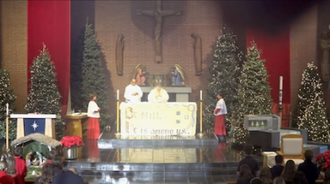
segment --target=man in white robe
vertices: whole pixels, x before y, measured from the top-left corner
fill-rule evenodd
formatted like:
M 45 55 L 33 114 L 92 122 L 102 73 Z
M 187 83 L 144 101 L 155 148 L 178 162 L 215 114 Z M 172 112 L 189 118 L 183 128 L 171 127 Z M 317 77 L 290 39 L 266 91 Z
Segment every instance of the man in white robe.
M 125 90 L 124 97 L 126 101 L 126 102 L 131 103 L 141 102 L 141 98 L 143 94 L 143 93 L 140 87 L 136 84 L 136 80 L 134 79 L 132 79 L 130 84 L 127 86 L 126 86 Z
M 169 96 L 166 90 L 164 90 L 161 86 L 157 85 L 153 90 L 152 89 L 148 96 L 148 102 L 157 103 L 164 103 L 168 101 L 169 97 Z

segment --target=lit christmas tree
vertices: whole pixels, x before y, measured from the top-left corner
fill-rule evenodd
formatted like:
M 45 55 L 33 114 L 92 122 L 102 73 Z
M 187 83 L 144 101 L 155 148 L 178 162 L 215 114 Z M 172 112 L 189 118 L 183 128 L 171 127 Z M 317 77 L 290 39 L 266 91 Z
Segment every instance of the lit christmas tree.
M 308 63 L 307 67 L 304 71 L 302 75 L 302 79 L 298 94 L 298 103 L 297 107 L 298 117 L 297 115 L 298 120 L 297 125 L 299 129 L 304 129 L 308 131 L 308 140 L 312 141 L 323 142 L 329 142 L 329 136 L 330 132 L 329 130 L 329 126 L 326 114 L 326 106 L 324 98 L 324 92 L 323 94 L 321 79 L 319 75 L 317 67 L 312 63 Z
M 213 60 L 209 68 L 211 76 L 208 80 L 208 85 L 207 94 L 204 99 L 204 103 L 203 118 L 207 130 L 212 131 L 214 130 L 214 120 L 215 118 L 213 114 L 217 100 L 216 94 L 221 92 L 224 98 L 227 108 L 228 113 L 226 117 L 226 130 L 230 129 L 230 121 L 231 117 L 237 103 L 237 90 L 239 71 L 239 65 L 241 62 L 243 54 L 239 50 L 237 45 L 237 41 L 236 34 L 235 36 L 230 28 L 224 27 L 222 30 L 222 35 L 217 38 L 215 50 L 214 51 Z
M 27 104 L 25 105 L 25 109 L 28 113 L 32 113 L 51 114 L 61 115 L 61 107 L 60 100 L 61 96 L 59 92 L 56 78 L 55 67 L 48 51 L 45 46 L 41 52 L 40 50 L 40 55 L 33 60 L 33 64 L 30 68 L 31 75 L 30 82 L 30 90 L 27 99 Z M 54 119 L 55 124 L 56 138 L 59 139 L 63 136 L 64 128 L 64 123 L 63 119 Z
M 85 109 L 87 110 L 88 103 L 90 100 L 90 94 L 97 94 L 97 103 L 101 110 L 100 116 L 100 123 L 101 127 L 106 125 L 110 120 L 109 110 L 108 93 L 108 88 L 105 71 L 106 67 L 102 65 L 101 57 L 101 53 L 91 24 L 86 24 L 85 31 L 84 49 L 83 53 L 82 74 L 82 83 L 81 88 L 82 92 L 81 92 Z
M 15 107 L 14 103 L 16 99 L 16 97 L 12 89 L 9 89 L 10 85 L 10 81 L 9 72 L 5 70 L 1 69 L 0 70 L 0 138 L 5 138 L 6 136 L 6 109 L 6 105 L 8 102 L 8 106 L 9 110 L 8 113 L 10 114 L 15 111 Z M 16 137 L 16 129 L 17 123 L 16 119 L 11 119 L 10 123 L 9 124 L 9 138 L 11 139 L 15 139 Z
M 270 93 L 271 89 L 268 82 L 268 74 L 265 66 L 264 65 L 265 60 L 260 59 L 260 53 L 255 42 L 253 40 L 251 44 L 247 51 L 246 61 L 243 63 L 241 75 L 239 79 L 238 92 L 238 105 L 237 109 L 233 115 L 232 125 L 233 127 L 233 145 L 237 145 L 241 146 L 246 144 L 249 138 L 249 134 L 248 130 L 243 127 L 244 115 L 254 115 L 271 114 L 271 107 L 272 101 Z

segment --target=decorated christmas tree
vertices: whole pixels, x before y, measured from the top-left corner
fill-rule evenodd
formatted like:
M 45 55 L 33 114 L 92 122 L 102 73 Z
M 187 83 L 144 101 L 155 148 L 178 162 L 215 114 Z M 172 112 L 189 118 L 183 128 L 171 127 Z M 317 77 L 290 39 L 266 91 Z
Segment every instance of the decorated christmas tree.
M 268 82 L 268 74 L 266 68 L 264 64 L 265 60 L 260 59 L 260 52 L 257 47 L 256 43 L 252 41 L 250 46 L 247 51 L 246 60 L 242 66 L 242 70 L 240 78 L 239 76 L 238 95 L 238 105 L 233 116 L 232 124 L 233 128 L 233 137 L 232 141 L 233 145 L 237 145 L 241 146 L 246 144 L 249 138 L 249 132 L 243 127 L 244 115 L 254 115 L 271 114 L 271 104 L 272 102 L 270 93 L 271 89 Z
M 298 101 L 297 110 L 298 114 L 297 119 L 298 117 L 297 125 L 299 129 L 304 129 L 308 131 L 308 140 L 312 141 L 323 142 L 329 142 L 329 134 L 330 136 L 329 126 L 326 114 L 326 106 L 323 92 L 322 87 L 321 79 L 316 66 L 312 63 L 308 63 L 307 67 L 302 74 L 302 78 L 301 85 L 298 92 Z
M 109 110 L 108 93 L 108 88 L 105 71 L 106 67 L 102 63 L 101 57 L 101 53 L 91 24 L 86 24 L 85 30 L 84 43 L 83 59 L 82 68 L 82 83 L 81 88 L 82 92 L 81 92 L 85 109 L 87 109 L 88 103 L 90 100 L 90 94 L 97 94 L 97 103 L 101 110 L 100 115 L 100 122 L 101 126 L 105 126 L 110 120 Z
M 5 138 L 6 136 L 6 122 L 7 108 L 6 104 L 8 103 L 8 115 L 15 111 L 15 107 L 14 103 L 16 99 L 16 97 L 14 94 L 13 90 L 9 88 L 10 86 L 10 81 L 9 72 L 5 70 L 1 69 L 0 70 L 0 138 Z M 11 139 L 15 139 L 16 137 L 16 129 L 17 123 L 15 119 L 11 119 L 9 126 L 9 138 Z
M 217 102 L 217 93 L 221 92 L 224 98 L 227 108 L 228 113 L 226 117 L 226 127 L 228 131 L 230 128 L 230 120 L 237 104 L 237 88 L 239 72 L 239 65 L 241 62 L 243 54 L 239 50 L 237 43 L 237 39 L 232 30 L 226 27 L 222 28 L 222 36 L 219 36 L 217 39 L 212 62 L 209 69 L 211 76 L 208 80 L 208 85 L 207 94 L 204 99 L 204 103 L 203 118 L 207 130 L 213 131 L 214 127 L 214 117 L 213 113 L 215 106 Z
M 56 76 L 54 63 L 53 62 L 48 51 L 44 45 L 43 49 L 40 53 L 40 55 L 35 58 L 31 67 L 30 68 L 31 75 L 30 82 L 30 90 L 27 99 L 27 104 L 25 105 L 25 109 L 28 113 L 32 113 L 51 114 L 61 115 L 61 106 L 60 102 L 61 96 L 59 92 L 58 87 Z M 54 119 L 55 124 L 56 138 L 59 139 L 63 136 L 64 128 L 64 123 L 63 119 Z

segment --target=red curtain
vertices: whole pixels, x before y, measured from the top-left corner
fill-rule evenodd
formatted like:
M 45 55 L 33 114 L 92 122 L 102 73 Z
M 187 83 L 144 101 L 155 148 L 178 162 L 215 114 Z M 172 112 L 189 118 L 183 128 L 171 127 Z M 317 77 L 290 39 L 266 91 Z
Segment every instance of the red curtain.
M 68 103 L 68 97 L 70 81 L 70 27 L 71 21 L 70 15 L 71 13 L 70 0 L 50 0 L 44 1 L 40 0 L 28 0 L 28 63 L 28 79 L 30 79 L 30 67 L 33 63 L 33 59 L 39 55 L 43 47 L 43 43 L 46 45 L 56 68 L 57 78 L 60 93 L 62 96 L 61 102 L 62 106 L 61 107 L 63 114 L 66 114 L 66 111 Z
M 274 32 L 258 29 L 253 29 L 251 28 L 247 30 L 247 46 L 251 46 L 251 41 L 254 40 L 257 45 L 258 49 L 261 50 L 261 59 L 266 59 L 265 65 L 267 69 L 269 76 L 269 82 L 272 89 L 271 94 L 274 103 L 279 103 L 279 80 L 280 76 L 283 76 L 283 96 L 282 103 L 290 103 L 290 32 L 289 27 L 287 28 L 280 31 Z

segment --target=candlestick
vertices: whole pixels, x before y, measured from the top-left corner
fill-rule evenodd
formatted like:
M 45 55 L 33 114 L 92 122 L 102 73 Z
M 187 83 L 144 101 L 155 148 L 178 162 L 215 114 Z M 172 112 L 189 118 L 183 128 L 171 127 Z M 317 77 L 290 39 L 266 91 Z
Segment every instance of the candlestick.
M 200 99 L 202 102 L 202 90 L 200 90 Z
M 119 90 L 117 90 L 117 102 L 119 99 Z
M 279 90 L 282 90 L 283 88 L 283 76 L 280 76 Z
M 6 114 L 8 117 L 9 113 L 9 105 L 10 104 L 6 103 Z

